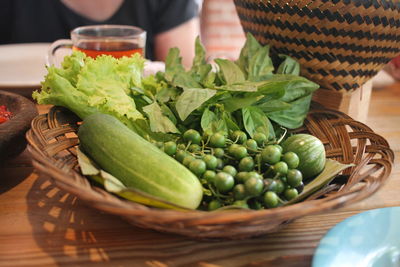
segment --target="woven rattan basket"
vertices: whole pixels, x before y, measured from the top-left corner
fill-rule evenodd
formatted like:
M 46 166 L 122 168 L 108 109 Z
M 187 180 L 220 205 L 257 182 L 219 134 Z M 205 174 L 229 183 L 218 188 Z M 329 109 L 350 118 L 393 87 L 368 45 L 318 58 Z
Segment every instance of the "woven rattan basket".
M 391 60 L 400 53 L 400 1 L 396 0 L 294 0 L 234 0 L 241 23 L 245 32 L 250 32 L 263 44 L 271 44 L 271 53 L 276 55 L 281 54 L 290 55 L 299 61 L 302 67 L 302 75 L 319 84 L 322 88 L 347 91 L 356 89 L 369 80 Z
M 374 193 L 385 181 L 390 173 L 394 156 L 386 140 L 372 131 L 369 127 L 352 119 L 341 112 L 315 108 L 311 110 L 304 126 L 296 131 L 310 133 L 321 139 L 325 146 L 328 157 L 344 163 L 355 163 L 354 167 L 347 169 L 329 185 L 302 202 L 288 206 L 257 211 L 251 210 L 233 210 L 209 212 L 201 211 L 187 211 L 165 210 L 149 207 L 119 198 L 91 184 L 87 178 L 81 175 L 76 156 L 76 147 L 79 142 L 76 135 L 80 120 L 67 110 L 63 108 L 53 107 L 48 114 L 40 115 L 33 120 L 31 129 L 27 132 L 28 148 L 32 155 L 34 167 L 43 175 L 50 177 L 60 188 L 75 195 L 90 206 L 109 213 L 121 216 L 136 226 L 198 238 L 207 239 L 236 239 L 254 236 L 276 231 L 288 223 L 302 216 L 324 212 L 364 199 Z

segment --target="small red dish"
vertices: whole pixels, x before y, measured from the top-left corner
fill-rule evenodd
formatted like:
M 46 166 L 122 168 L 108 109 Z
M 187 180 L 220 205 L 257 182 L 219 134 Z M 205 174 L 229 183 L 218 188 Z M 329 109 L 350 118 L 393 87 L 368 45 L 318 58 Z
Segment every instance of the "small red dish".
M 8 111 L 12 114 L 8 120 L 0 124 L 0 164 L 6 160 L 14 157 L 20 154 L 25 148 L 27 143 L 25 137 L 25 133 L 30 127 L 31 122 L 34 117 L 38 115 L 37 109 L 34 103 L 29 99 L 17 94 L 0 90 L 0 106 L 6 106 Z

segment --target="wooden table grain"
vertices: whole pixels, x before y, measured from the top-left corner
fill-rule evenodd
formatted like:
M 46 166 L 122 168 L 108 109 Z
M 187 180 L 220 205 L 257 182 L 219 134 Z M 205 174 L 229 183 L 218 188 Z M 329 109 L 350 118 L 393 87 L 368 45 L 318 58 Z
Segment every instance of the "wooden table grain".
M 350 216 L 369 209 L 393 206 L 400 206 L 400 169 L 399 165 L 400 147 L 400 82 L 391 86 L 378 90 L 373 90 L 367 123 L 376 132 L 386 138 L 395 152 L 395 162 L 393 171 L 388 181 L 376 194 L 361 202 L 332 212 L 305 217 L 295 221 L 279 232 L 250 239 L 234 241 L 196 241 L 185 237 L 157 232 L 132 226 L 119 217 L 103 213 L 86 206 L 76 197 L 58 189 L 45 177 L 39 177 L 32 168 L 29 154 L 25 152 L 15 159 L 0 165 L 0 266 L 152 266 L 156 267 L 171 266 L 200 266 L 205 267 L 228 266 L 310 266 L 315 249 L 319 241 L 328 230 L 341 221 Z M 48 110 L 49 106 L 37 106 L 42 114 Z

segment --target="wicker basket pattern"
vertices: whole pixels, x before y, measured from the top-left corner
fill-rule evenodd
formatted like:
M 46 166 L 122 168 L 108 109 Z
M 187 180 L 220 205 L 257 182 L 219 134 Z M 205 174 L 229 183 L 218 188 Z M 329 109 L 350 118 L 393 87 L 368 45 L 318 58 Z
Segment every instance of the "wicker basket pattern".
M 345 171 L 329 185 L 302 202 L 288 206 L 257 211 L 249 210 L 233 210 L 216 212 L 163 210 L 149 207 L 119 198 L 90 183 L 88 179 L 81 175 L 76 156 L 76 147 L 79 143 L 76 133 L 79 126 L 79 119 L 67 110 L 59 107 L 53 107 L 48 114 L 40 115 L 33 120 L 31 129 L 27 133 L 28 149 L 32 156 L 34 166 L 40 174 L 50 177 L 60 188 L 75 195 L 89 205 L 102 211 L 121 216 L 134 225 L 164 232 L 174 233 L 200 239 L 235 239 L 251 237 L 276 231 L 291 221 L 303 216 L 327 211 L 338 208 L 363 199 L 371 195 L 385 182 L 391 171 L 394 155 L 386 140 L 372 131 L 369 127 L 352 119 L 343 113 L 336 111 L 313 109 L 310 113 L 304 126 L 296 131 L 310 133 L 321 139 L 325 145 L 328 157 L 347 163 L 355 163 L 354 167 Z
M 400 53 L 400 1 L 394 0 L 336 0 L 332 1 L 324 0 L 284 0 L 234 0 L 239 17 L 244 31 L 252 33 L 261 43 L 271 45 L 271 55 L 286 54 L 298 60 L 302 67 L 302 75 L 319 84 L 324 88 L 338 90 L 352 90 L 358 88 L 370 79 L 392 59 Z

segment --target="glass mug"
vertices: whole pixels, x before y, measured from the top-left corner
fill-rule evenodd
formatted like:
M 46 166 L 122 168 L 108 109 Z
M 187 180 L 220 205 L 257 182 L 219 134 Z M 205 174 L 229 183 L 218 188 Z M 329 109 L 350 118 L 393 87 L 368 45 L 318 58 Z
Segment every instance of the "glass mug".
M 55 64 L 56 56 L 56 51 L 61 48 L 68 48 L 84 52 L 88 56 L 95 58 L 99 55 L 111 55 L 116 58 L 133 55 L 135 53 L 140 53 L 143 57 L 145 53 L 146 33 L 143 29 L 134 26 L 118 25 L 95 25 L 91 26 L 84 26 L 76 28 L 71 31 L 71 39 L 61 39 L 56 41 L 50 45 L 46 59 L 47 66 Z

